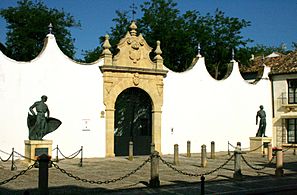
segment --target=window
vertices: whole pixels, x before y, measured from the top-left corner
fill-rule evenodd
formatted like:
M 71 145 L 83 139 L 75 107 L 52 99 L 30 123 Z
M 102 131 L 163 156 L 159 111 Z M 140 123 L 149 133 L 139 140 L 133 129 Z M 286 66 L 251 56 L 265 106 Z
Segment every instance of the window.
M 297 119 L 287 119 L 287 137 L 288 143 L 296 143 L 296 139 L 297 123 Z
M 297 79 L 290 79 L 292 80 L 287 80 L 288 84 L 288 103 L 291 104 L 297 104 Z

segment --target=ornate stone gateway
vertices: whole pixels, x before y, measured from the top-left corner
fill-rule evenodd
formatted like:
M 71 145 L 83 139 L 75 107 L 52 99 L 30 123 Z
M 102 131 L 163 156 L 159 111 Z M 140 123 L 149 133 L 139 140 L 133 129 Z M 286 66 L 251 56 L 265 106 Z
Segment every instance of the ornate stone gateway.
M 119 95 L 116 101 L 115 110 L 115 121 L 114 128 L 115 126 L 114 139 L 114 148 L 116 156 L 127 156 L 128 154 L 129 141 L 132 141 L 134 145 L 134 155 L 145 155 L 150 154 L 150 147 L 152 140 L 152 101 L 148 94 L 144 91 L 138 88 L 133 87 L 125 90 Z
M 161 56 L 162 52 L 160 48 L 160 43 L 158 40 L 155 52 L 154 62 L 150 59 L 149 55 L 152 49 L 145 41 L 141 34 L 137 35 L 136 31 L 137 27 L 134 22 L 131 23 L 130 30 L 125 37 L 121 39 L 117 46 L 120 51 L 113 57 L 109 49 L 110 46 L 107 35 L 103 47 L 104 49 L 102 55 L 104 58 L 104 65 L 99 68 L 103 74 L 104 86 L 104 103 L 106 107 L 106 157 L 112 157 L 116 155 L 125 155 L 124 149 L 121 153 L 119 148 L 129 147 L 128 146 L 129 139 L 133 138 L 134 144 L 140 142 L 141 144 L 141 136 L 131 136 L 131 132 L 136 133 L 147 130 L 148 139 L 146 145 L 150 141 L 155 144 L 156 151 L 161 151 L 161 117 L 163 101 L 163 79 L 166 75 L 167 71 L 163 69 L 163 59 Z M 119 120 L 127 124 L 132 123 L 124 119 L 119 119 L 114 117 L 119 117 L 120 109 L 126 108 L 128 113 L 135 113 L 142 107 L 137 107 L 133 112 L 133 106 L 127 106 L 121 107 L 119 102 L 124 101 L 122 96 L 130 96 L 132 100 L 135 95 L 143 96 L 146 100 L 151 102 L 151 131 L 149 131 L 150 122 L 142 121 L 143 125 L 148 125 L 148 127 L 144 127 L 137 125 L 130 129 L 123 129 L 122 133 L 126 134 L 130 133 L 130 137 L 126 140 L 120 138 L 121 141 L 118 141 L 119 129 Z M 147 154 L 147 147 L 144 146 L 145 149 L 135 150 L 136 154 Z M 149 119 L 150 117 L 146 116 L 143 120 Z M 139 131 L 135 131 L 138 127 Z

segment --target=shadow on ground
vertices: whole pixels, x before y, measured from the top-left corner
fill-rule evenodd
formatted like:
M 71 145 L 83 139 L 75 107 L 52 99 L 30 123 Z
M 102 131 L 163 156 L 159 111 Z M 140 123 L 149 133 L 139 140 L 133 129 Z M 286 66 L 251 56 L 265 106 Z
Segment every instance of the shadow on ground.
M 234 180 L 233 178 L 229 178 L 219 179 L 220 174 L 216 180 L 210 180 L 205 182 L 205 194 L 241 194 L 239 195 L 248 194 L 262 194 L 266 195 L 275 194 L 297 194 L 297 184 L 296 182 L 297 178 L 297 174 L 287 174 L 283 177 L 269 176 L 244 176 L 240 179 Z M 200 178 L 197 178 L 197 182 L 191 182 L 176 180 L 170 181 L 174 184 L 167 185 L 163 185 L 158 188 L 152 188 L 148 187 L 148 182 L 144 181 L 140 181 L 134 184 L 135 186 L 140 183 L 144 185 L 144 187 L 133 188 L 131 184 L 129 189 L 119 189 L 111 190 L 99 187 L 97 188 L 87 188 L 69 185 L 68 186 L 52 187 L 49 188 L 49 194 L 81 195 L 82 194 L 88 195 L 91 194 L 122 194 L 120 195 L 140 194 L 201 194 L 201 185 Z M 38 189 L 14 190 L 9 189 L 0 187 L 0 195 L 6 195 L 14 194 L 18 195 L 27 194 L 34 195 L 39 193 Z M 296 162 L 295 164 L 294 171 L 296 168 Z M 294 166 L 293 164 L 289 166 Z

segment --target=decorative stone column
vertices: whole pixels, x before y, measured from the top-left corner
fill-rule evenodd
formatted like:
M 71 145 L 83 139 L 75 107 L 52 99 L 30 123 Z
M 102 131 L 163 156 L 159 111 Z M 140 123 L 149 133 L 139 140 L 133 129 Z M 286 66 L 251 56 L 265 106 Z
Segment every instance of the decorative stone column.
M 113 157 L 115 156 L 114 151 L 114 115 L 115 109 L 108 109 L 104 110 L 106 111 L 106 157 Z
M 161 119 L 162 111 L 160 110 L 154 110 L 152 113 L 152 141 L 155 145 L 155 150 L 161 153 Z

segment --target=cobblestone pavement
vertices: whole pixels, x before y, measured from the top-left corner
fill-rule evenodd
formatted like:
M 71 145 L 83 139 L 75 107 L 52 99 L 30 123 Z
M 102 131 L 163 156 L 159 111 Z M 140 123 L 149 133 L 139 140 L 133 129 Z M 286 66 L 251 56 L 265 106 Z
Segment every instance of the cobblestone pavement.
M 160 184 L 161 188 L 150 188 L 148 185 L 150 178 L 150 162 L 148 162 L 139 170 L 130 176 L 114 183 L 102 184 L 92 184 L 93 181 L 98 182 L 116 179 L 129 173 L 134 170 L 142 164 L 150 157 L 146 156 L 135 156 L 133 161 L 129 161 L 126 157 L 104 158 L 91 158 L 83 159 L 83 167 L 78 166 L 80 159 L 62 160 L 56 163 L 60 168 L 84 180 L 89 180 L 91 183 L 84 182 L 71 177 L 62 172 L 55 167 L 49 168 L 49 190 L 50 194 L 152 194 L 201 194 L 201 189 L 200 176 L 196 177 L 182 174 L 169 167 L 173 161 L 173 155 L 163 155 L 162 158 L 169 164 L 167 165 L 160 161 L 159 168 Z M 243 178 L 237 180 L 233 179 L 234 167 L 234 158 L 227 163 L 224 167 L 220 168 L 231 156 L 227 155 L 227 152 L 218 152 L 215 159 L 207 158 L 207 167 L 202 169 L 201 164 L 200 154 L 194 154 L 189 158 L 182 154 L 179 157 L 179 165 L 172 166 L 184 173 L 197 174 L 204 174 L 217 169 L 217 171 L 205 176 L 205 194 L 297 194 L 297 155 L 293 155 L 293 150 L 288 150 L 284 152 L 284 177 L 275 177 L 275 158 L 270 165 L 267 159 L 260 154 L 247 153 L 243 155 L 250 167 L 243 160 L 241 163 Z M 28 191 L 31 194 L 38 194 L 38 168 L 33 168 L 17 178 L 3 185 L 0 185 L 0 195 L 5 194 L 23 194 Z M 17 174 L 28 167 L 23 160 L 16 160 L 17 171 L 10 171 L 11 161 L 5 162 L 0 162 L 0 183 L 5 180 Z

